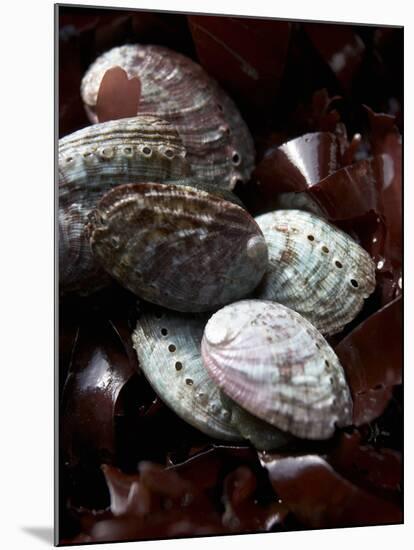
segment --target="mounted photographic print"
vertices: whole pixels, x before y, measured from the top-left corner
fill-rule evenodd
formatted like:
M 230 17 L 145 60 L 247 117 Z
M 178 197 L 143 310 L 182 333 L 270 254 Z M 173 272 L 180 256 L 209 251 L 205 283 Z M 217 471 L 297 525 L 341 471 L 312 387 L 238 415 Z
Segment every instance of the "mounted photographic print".
M 62 545 L 304 530 L 402 523 L 403 390 L 402 241 L 403 27 L 363 25 L 56 5 L 58 113 L 56 208 L 58 310 L 56 544 Z

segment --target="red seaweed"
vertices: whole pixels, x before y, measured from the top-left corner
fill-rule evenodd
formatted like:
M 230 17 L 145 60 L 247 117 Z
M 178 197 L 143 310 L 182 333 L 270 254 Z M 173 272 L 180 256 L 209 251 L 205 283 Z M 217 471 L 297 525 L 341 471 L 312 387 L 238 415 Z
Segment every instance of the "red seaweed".
M 211 16 L 207 17 L 194 15 L 189 15 L 188 19 L 200 62 L 206 71 L 212 76 L 243 105 L 251 109 L 256 113 L 265 113 L 272 103 L 276 94 L 283 74 L 289 42 L 291 24 L 285 21 L 244 19 L 235 17 L 227 18 Z
M 307 527 L 316 528 L 355 526 L 400 523 L 402 519 L 402 514 L 399 506 L 393 502 L 378 497 L 358 487 L 336 472 L 322 456 L 308 454 L 299 456 L 262 455 L 261 463 L 268 471 L 272 485 L 286 507 Z
M 126 43 L 165 45 L 199 62 L 229 93 L 246 119 L 257 149 L 256 171 L 250 183 L 235 187 L 251 214 L 270 210 L 287 192 L 302 200 L 302 208 L 313 207 L 356 239 L 371 255 L 377 266 L 377 289 L 357 319 L 335 338 L 335 349 L 345 370 L 354 401 L 354 426 L 340 431 L 327 442 L 296 440 L 280 454 L 258 453 L 250 445 L 230 445 L 211 440 L 181 420 L 162 403 L 141 374 L 130 337 L 137 319 L 136 298 L 114 285 L 89 297 L 61 296 L 59 317 L 60 448 L 60 543 L 69 544 L 315 528 L 400 523 L 402 519 L 402 200 L 402 29 L 149 12 L 59 7 L 59 135 L 64 135 L 88 124 L 79 91 L 82 76 L 96 57 L 108 49 Z M 139 83 L 116 68 L 106 73 L 98 95 L 99 118 L 105 119 L 133 115 L 140 98 Z M 117 103 L 111 90 L 114 80 L 127 91 L 128 102 Z
M 135 116 L 138 111 L 138 107 L 140 98 L 141 86 L 140 82 L 138 78 L 133 78 L 129 79 L 127 74 L 121 67 L 115 67 L 106 71 L 102 79 L 99 90 L 96 106 L 96 113 L 98 121 L 102 122 L 129 117 Z
M 372 315 L 358 326 L 337 345 L 335 350 L 345 370 L 346 375 L 352 394 L 354 405 L 353 421 L 357 426 L 371 421 L 383 413 L 392 395 L 392 387 L 401 383 L 402 369 L 402 296 L 394 300 Z

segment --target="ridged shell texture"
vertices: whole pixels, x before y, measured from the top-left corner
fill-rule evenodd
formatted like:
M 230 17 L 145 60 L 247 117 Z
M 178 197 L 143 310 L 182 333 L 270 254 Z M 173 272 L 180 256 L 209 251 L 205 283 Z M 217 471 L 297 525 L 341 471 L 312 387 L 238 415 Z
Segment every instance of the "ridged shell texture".
M 375 265 L 367 252 L 345 233 L 314 214 L 298 210 L 277 210 L 255 218 L 265 237 L 269 251 L 269 268 L 255 295 L 257 298 L 271 300 L 281 303 L 300 313 L 324 334 L 333 334 L 342 330 L 345 325 L 354 319 L 361 309 L 365 300 L 375 290 Z
M 218 386 L 232 399 L 246 410 L 280 429 L 301 438 L 323 439 L 331 437 L 336 427 L 352 423 L 352 401 L 343 370 L 335 353 L 320 333 L 303 317 L 283 305 L 263 300 L 243 300 L 224 307 L 212 316 L 206 326 L 202 342 L 202 354 L 204 365 Z
M 98 121 L 95 109 L 102 80 L 107 70 L 118 66 L 126 72 L 129 78 L 138 78 L 140 86 L 138 113 L 145 113 L 158 116 L 172 123 L 182 138 L 193 173 L 199 180 L 232 190 L 238 181 L 247 181 L 254 167 L 254 150 L 252 138 L 234 103 L 220 87 L 205 72 L 199 65 L 181 54 L 160 46 L 139 44 L 116 47 L 100 56 L 92 65 L 84 76 L 81 87 L 81 93 L 89 116 L 92 122 Z
M 189 170 L 185 157 L 185 150 L 175 129 L 169 123 L 152 116 L 138 116 L 133 118 L 107 122 L 84 128 L 59 140 L 59 222 L 60 284 L 64 290 L 90 289 L 102 283 L 100 270 L 92 257 L 88 242 L 85 237 L 85 224 L 88 214 L 102 196 L 114 186 L 131 181 L 168 181 L 181 182 L 186 180 Z
M 252 217 L 239 206 L 206 192 L 188 187 L 148 183 L 119 186 L 106 194 L 90 217 L 89 230 L 92 251 L 104 268 L 123 285 L 140 297 L 158 305 L 183 312 L 211 311 L 227 303 L 245 296 L 255 288 L 264 274 L 268 264 L 267 247 L 260 229 Z

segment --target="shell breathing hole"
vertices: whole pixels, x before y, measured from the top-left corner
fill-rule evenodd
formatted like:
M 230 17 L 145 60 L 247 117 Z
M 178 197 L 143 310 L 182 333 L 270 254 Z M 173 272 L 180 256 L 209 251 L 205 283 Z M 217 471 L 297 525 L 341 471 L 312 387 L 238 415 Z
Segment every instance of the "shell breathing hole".
M 359 288 L 357 287 L 359 286 L 357 281 L 355 279 L 351 279 L 350 281 L 351 285 L 355 288 Z
M 152 149 L 149 147 L 146 146 L 142 148 L 142 153 L 146 156 L 148 157 L 151 156 L 152 152 Z
M 170 344 L 168 348 L 168 350 L 172 353 L 176 351 L 176 346 L 172 344 Z
M 161 334 L 165 336 L 168 335 L 168 330 L 166 328 L 162 328 L 161 330 Z
M 130 147 L 124 147 L 124 154 L 129 155 L 127 156 L 132 155 L 132 148 Z
M 67 157 L 66 160 L 66 162 L 71 162 L 73 159 L 73 157 Z
M 114 152 L 112 148 L 103 148 L 100 152 L 102 157 L 106 159 L 112 158 Z
M 343 266 L 343 264 L 339 261 L 335 261 L 335 266 L 338 268 L 342 268 Z
M 234 165 L 239 165 L 240 163 L 240 155 L 236 152 L 234 152 L 232 156 L 232 161 Z
M 188 379 L 185 380 L 185 383 L 188 385 L 193 385 L 193 380 L 188 378 Z
M 111 239 L 111 243 L 114 248 L 118 248 L 120 243 L 119 244 L 119 240 L 118 237 L 112 236 Z
M 181 362 L 177 361 L 175 364 L 175 368 L 177 371 L 181 370 L 183 366 Z
M 172 150 L 171 149 L 167 149 L 165 152 L 165 156 L 169 158 L 173 158 L 174 154 Z
M 328 360 L 325 360 L 325 364 L 327 368 L 330 368 L 330 364 Z
M 313 235 L 308 235 L 307 237 L 309 241 L 314 241 L 315 239 Z
M 322 246 L 322 251 L 327 254 L 328 252 L 329 254 L 329 248 L 325 246 Z

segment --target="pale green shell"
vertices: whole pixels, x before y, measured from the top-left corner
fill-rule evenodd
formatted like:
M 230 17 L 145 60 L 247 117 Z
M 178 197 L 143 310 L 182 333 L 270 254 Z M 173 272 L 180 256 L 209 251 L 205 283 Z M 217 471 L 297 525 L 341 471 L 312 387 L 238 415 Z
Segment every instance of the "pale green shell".
M 300 313 L 324 334 L 333 334 L 341 331 L 345 325 L 354 319 L 361 309 L 365 299 L 375 290 L 375 264 L 367 252 L 344 232 L 312 213 L 299 210 L 277 210 L 255 218 L 265 237 L 269 253 L 269 264 L 267 272 L 255 293 L 255 297 L 278 302 Z

